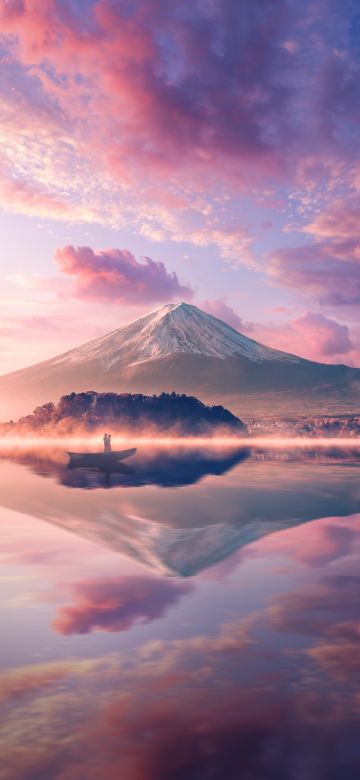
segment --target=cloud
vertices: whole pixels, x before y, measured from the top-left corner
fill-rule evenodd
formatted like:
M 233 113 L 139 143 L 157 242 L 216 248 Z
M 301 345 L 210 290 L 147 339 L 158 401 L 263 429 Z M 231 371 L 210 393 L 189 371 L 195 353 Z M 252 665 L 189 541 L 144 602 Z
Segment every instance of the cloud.
M 198 248 L 213 247 L 222 259 L 267 272 L 264 245 L 275 245 L 269 230 L 264 236 L 270 204 L 299 204 L 308 196 L 308 209 L 300 227 L 310 243 L 272 253 L 269 270 L 270 280 L 324 306 L 356 307 L 360 299 L 355 160 L 358 142 L 356 81 L 360 70 L 352 31 L 357 19 L 351 7 L 324 0 L 322 15 L 308 0 L 304 3 L 270 0 L 259 7 L 250 0 L 231 0 L 177 4 L 146 0 L 123 4 L 107 0 L 88 0 L 80 13 L 79 3 L 54 0 L 8 0 L 0 5 L 0 31 L 3 56 L 0 77 L 0 149 L 0 205 L 7 210 L 77 223 L 99 222 L 117 229 L 130 227 L 147 240 L 187 242 Z M 118 267 L 70 271 L 77 295 L 86 299 L 149 303 L 191 297 L 191 289 L 158 264 L 147 259 L 130 264 L 120 273 Z M 273 230 L 279 230 L 285 205 L 277 205 L 279 217 L 273 221 Z M 292 202 L 285 196 L 295 185 L 299 187 Z M 307 345 L 307 355 L 326 354 Z
M 112 632 L 125 631 L 138 622 L 147 623 L 162 617 L 170 607 L 175 605 L 180 598 L 191 591 L 192 587 L 189 583 L 180 583 L 173 580 L 157 579 L 147 576 L 134 576 L 108 579 L 82 581 L 73 586 L 76 602 L 75 606 L 67 606 L 60 609 L 54 624 L 55 631 L 65 635 L 72 634 L 83 634 L 98 630 Z
M 302 231 L 313 237 L 313 242 L 275 251 L 271 256 L 268 271 L 270 277 L 284 286 L 298 290 L 315 299 L 320 303 L 332 306 L 355 306 L 360 302 L 360 234 L 359 220 L 360 206 L 358 197 L 338 198 L 330 205 L 320 210 L 312 220 L 303 226 Z
M 210 215 L 206 221 L 205 226 L 201 229 L 183 230 L 183 240 L 189 240 L 196 246 L 207 246 L 212 245 L 216 246 L 221 257 L 222 257 L 234 265 L 246 265 L 251 268 L 255 268 L 255 259 L 252 245 L 254 241 L 254 238 L 245 227 L 238 224 L 225 224 L 223 214 L 220 220 L 221 224 L 219 224 L 217 219 L 212 219 Z
M 326 317 L 320 313 L 315 313 L 307 312 L 306 314 L 293 320 L 292 326 L 296 333 L 300 335 L 305 341 L 310 352 L 315 355 L 319 355 L 327 357 L 331 357 L 335 355 L 345 355 L 350 352 L 353 346 L 350 336 L 348 327 Z
M 243 323 L 242 329 L 253 338 L 274 348 L 312 360 L 323 362 L 356 362 L 359 337 L 356 332 L 349 329 L 348 325 L 341 323 L 318 312 L 307 311 L 292 319 L 284 320 L 281 324 L 267 323 Z
M 222 299 L 215 300 L 208 300 L 202 301 L 198 304 L 201 309 L 225 322 L 237 331 L 246 330 L 248 325 L 243 322 L 241 317 L 237 315 L 233 308 Z
M 255 169 L 272 171 L 279 167 L 277 134 L 288 136 L 291 125 L 278 109 L 288 98 L 281 82 L 281 69 L 290 57 L 278 40 L 279 11 L 286 8 L 285 0 L 271 0 L 261 23 L 248 0 L 245 14 L 229 1 L 226 8 L 195 8 L 187 0 L 181 12 L 156 0 L 144 0 L 126 9 L 108 0 L 90 2 L 84 14 L 77 13 L 75 4 L 29 0 L 25 3 L 15 1 L 3 3 L 0 12 L 0 32 L 7 55 L 3 64 L 5 76 L 0 82 L 0 100 L 3 118 L 3 151 L 12 176 L 4 184 L 3 203 L 14 210 L 62 219 L 136 223 L 143 235 L 157 236 L 164 230 L 153 212 L 153 205 L 162 206 L 175 239 L 179 227 L 171 226 L 173 209 L 198 212 L 195 195 L 215 186 L 219 175 L 234 182 L 237 188 L 242 180 L 241 167 L 248 166 L 254 179 Z M 241 24 L 241 42 L 234 37 L 234 27 Z M 188 236 L 191 222 L 187 217 L 182 233 Z M 220 241 L 217 228 L 211 241 Z M 269 130 L 275 124 L 274 141 Z M 272 79 L 270 66 L 278 75 Z M 190 232 L 201 235 L 201 228 Z M 207 228 L 208 218 L 201 220 Z
M 320 303 L 332 306 L 352 306 L 360 303 L 360 276 L 359 245 L 358 240 L 347 240 L 339 242 L 327 241 L 284 249 L 279 249 L 273 253 L 268 269 L 268 273 L 271 279 L 285 287 L 289 287 L 312 297 Z
M 143 262 L 139 262 L 129 250 L 112 249 L 95 251 L 88 247 L 79 247 L 67 246 L 56 251 L 55 259 L 62 273 L 75 278 L 74 296 L 99 301 L 109 300 L 130 304 L 149 303 L 191 298 L 193 294 L 191 287 L 180 283 L 176 274 L 168 272 L 163 262 L 156 262 L 146 256 Z
M 108 157 L 120 177 L 128 167 L 127 154 L 133 165 L 137 155 L 139 166 L 150 166 L 167 173 L 179 167 L 179 155 L 187 167 L 190 163 L 200 168 L 217 163 L 217 158 L 237 160 L 238 155 L 256 164 L 259 157 L 272 169 L 280 138 L 284 141 L 291 136 L 291 127 L 285 114 L 291 97 L 283 82 L 281 68 L 293 68 L 293 59 L 283 46 L 283 27 L 294 18 L 284 0 L 270 0 L 260 17 L 250 1 L 246 0 L 241 10 L 233 2 L 196 9 L 186 1 L 182 13 L 156 0 L 144 0 L 126 10 L 109 0 L 99 0 L 89 7 L 87 21 L 68 5 L 64 11 L 59 4 L 29 0 L 26 4 L 14 3 L 2 10 L 0 21 L 3 33 L 15 35 L 18 41 L 17 56 L 22 64 L 42 66 L 46 58 L 66 80 L 67 97 L 43 66 L 37 70 L 43 89 L 70 105 L 76 75 L 82 75 L 82 92 L 76 84 L 79 100 L 90 102 L 92 111 L 100 118 L 101 104 L 108 109 L 91 142 L 103 145 L 110 140 L 110 132 L 117 128 L 119 133 L 112 134 Z
M 37 216 L 45 218 L 58 219 L 70 222 L 93 222 L 99 221 L 100 215 L 94 208 L 77 203 L 71 203 L 68 198 L 50 191 L 48 187 L 22 178 L 12 177 L 0 169 L 0 206 L 8 211 L 12 211 L 29 216 Z
M 306 232 L 313 235 L 317 238 L 334 238 L 338 240 L 355 239 L 359 240 L 360 236 L 359 216 L 360 210 L 360 205 L 358 201 L 354 202 L 354 198 L 339 198 L 327 208 L 318 214 L 311 222 L 306 224 L 303 229 Z
M 318 168 L 330 161 L 352 160 L 356 141 L 357 79 L 359 68 L 348 30 L 355 17 L 347 5 L 348 25 L 343 21 L 344 10 L 329 0 L 321 21 L 310 3 L 290 3 L 286 0 L 270 0 L 259 9 L 251 0 L 195 3 L 185 0 L 181 6 L 152 0 L 121 4 L 108 0 L 91 0 L 80 14 L 78 4 L 56 0 L 8 0 L 0 7 L 0 29 L 4 53 L 0 93 L 5 119 L 3 153 L 12 170 L 25 173 L 30 186 L 47 184 L 45 203 L 19 191 L 13 192 L 13 207 L 41 209 L 65 219 L 74 204 L 74 219 L 88 218 L 87 204 L 97 202 L 94 210 L 100 220 L 134 222 L 150 236 L 162 231 L 152 214 L 153 206 L 168 203 L 165 210 L 170 218 L 174 209 L 198 214 L 198 195 L 216 194 L 219 217 L 228 211 L 224 186 L 233 192 L 259 190 L 269 192 L 269 182 L 289 183 L 310 153 Z M 208 227 L 208 217 L 203 215 L 199 233 Z M 220 243 L 221 228 L 214 228 L 213 239 Z M 186 213 L 185 221 L 190 231 L 193 222 Z M 337 50 L 334 46 L 334 28 L 337 32 Z M 309 53 L 308 40 L 315 41 Z M 233 245 L 224 251 L 234 253 Z
M 287 322 L 283 325 L 269 326 L 256 323 L 244 322 L 224 300 L 219 299 L 212 301 L 202 301 L 199 305 L 202 309 L 224 321 L 236 330 L 244 333 L 267 343 L 273 347 L 313 359 L 329 359 L 339 355 L 344 356 L 348 355 L 354 347 L 348 326 L 326 317 L 320 313 L 307 312 L 296 318 Z
M 223 625 L 211 635 L 198 635 L 174 641 L 154 641 L 119 657 L 115 653 L 96 662 L 68 662 L 67 674 L 58 691 L 57 664 L 50 664 L 45 676 L 47 689 L 37 691 L 18 707 L 10 696 L 4 727 L 2 759 L 9 767 L 9 780 L 21 777 L 48 775 L 76 780 L 85 774 L 91 780 L 143 777 L 153 780 L 161 778 L 210 777 L 216 780 L 233 777 L 297 778 L 304 764 L 307 774 L 310 766 L 314 778 L 322 772 L 325 778 L 329 765 L 334 776 L 354 776 L 357 729 L 349 691 L 332 679 L 330 689 L 324 684 L 314 685 L 313 660 L 309 654 L 303 653 L 301 666 L 294 675 L 294 655 L 289 659 L 284 646 L 274 654 L 264 638 L 258 644 L 246 641 L 250 626 L 248 621 L 242 619 Z M 264 612 L 257 615 L 261 635 L 264 630 Z M 29 677 L 45 675 L 40 664 L 38 671 L 28 670 Z M 31 687 L 23 676 L 24 688 Z M 49 676 L 53 668 L 52 686 Z

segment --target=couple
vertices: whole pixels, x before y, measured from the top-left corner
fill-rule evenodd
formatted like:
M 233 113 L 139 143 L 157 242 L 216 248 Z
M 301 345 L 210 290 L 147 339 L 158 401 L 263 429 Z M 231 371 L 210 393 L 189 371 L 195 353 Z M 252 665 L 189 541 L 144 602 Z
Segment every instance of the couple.
M 104 448 L 104 452 L 111 452 L 111 435 L 106 433 L 105 433 L 103 437 Z

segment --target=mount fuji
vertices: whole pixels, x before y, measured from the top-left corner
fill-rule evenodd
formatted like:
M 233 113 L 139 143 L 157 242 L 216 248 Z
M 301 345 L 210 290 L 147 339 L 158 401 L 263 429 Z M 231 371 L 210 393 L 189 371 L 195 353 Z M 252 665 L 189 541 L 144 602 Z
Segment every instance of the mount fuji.
M 292 413 L 336 413 L 357 411 L 360 386 L 360 370 L 342 365 L 321 364 L 267 347 L 241 334 L 222 321 L 191 304 L 180 303 L 166 305 L 108 334 L 51 359 L 0 377 L 0 414 L 13 416 L 30 412 L 35 406 L 50 400 L 55 401 L 63 394 L 83 390 L 154 393 L 173 390 L 195 395 L 205 402 L 226 404 L 236 413 L 267 416 Z

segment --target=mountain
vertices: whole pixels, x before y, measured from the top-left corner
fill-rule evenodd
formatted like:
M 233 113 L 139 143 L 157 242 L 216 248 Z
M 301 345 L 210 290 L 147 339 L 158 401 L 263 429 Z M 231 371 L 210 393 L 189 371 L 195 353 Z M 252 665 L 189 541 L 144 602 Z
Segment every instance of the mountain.
M 225 403 L 236 413 L 251 415 L 275 413 L 328 412 L 356 412 L 360 386 L 360 370 L 341 365 L 329 365 L 314 362 L 264 346 L 238 332 L 220 320 L 190 304 L 179 303 L 167 305 L 113 332 L 54 358 L 0 377 L 0 415 L 15 416 L 29 412 L 37 405 L 52 400 L 56 401 L 60 395 L 75 391 L 87 390 L 143 393 L 150 394 L 173 390 L 198 396 L 207 403 Z

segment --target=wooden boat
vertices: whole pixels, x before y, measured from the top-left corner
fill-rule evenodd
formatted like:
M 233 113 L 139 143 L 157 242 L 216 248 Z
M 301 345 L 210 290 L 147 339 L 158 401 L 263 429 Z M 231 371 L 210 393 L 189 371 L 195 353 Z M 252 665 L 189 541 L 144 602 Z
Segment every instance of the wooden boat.
M 69 468 L 80 468 L 111 469 L 119 462 L 135 454 L 137 448 L 132 448 L 127 450 L 103 452 L 67 452 L 69 459 Z

